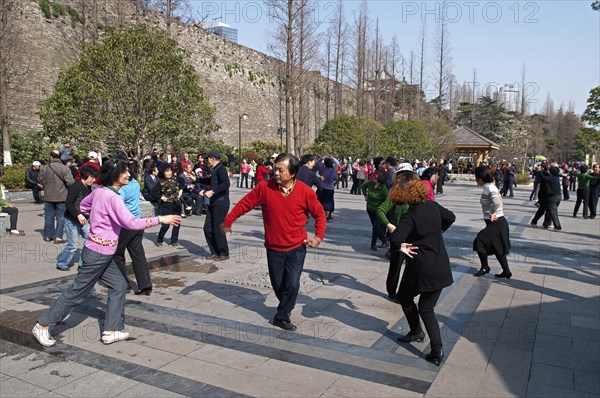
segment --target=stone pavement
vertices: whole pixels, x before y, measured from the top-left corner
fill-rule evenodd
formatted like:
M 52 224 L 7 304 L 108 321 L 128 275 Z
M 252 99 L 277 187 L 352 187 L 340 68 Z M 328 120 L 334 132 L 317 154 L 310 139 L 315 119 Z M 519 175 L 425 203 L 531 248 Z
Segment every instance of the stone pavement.
M 253 211 L 234 224 L 234 234 L 229 236 L 231 259 L 214 263 L 202 258 L 208 253 L 202 231 L 204 216 L 184 219 L 180 241 L 185 250 L 153 246 L 159 228 L 148 230 L 144 244 L 148 258 L 152 260 L 154 289 L 151 297 L 127 295 L 126 325 L 134 340 L 105 346 L 99 341 L 107 291 L 101 286 L 62 323 L 53 329 L 58 345 L 43 349 L 30 334 L 37 316 L 69 285 L 76 271 L 58 272 L 53 265 L 61 247 L 41 241 L 43 207 L 22 202 L 19 227 L 28 233 L 22 238 L 7 237 L 0 240 L 0 397 L 175 397 L 179 396 L 222 397 L 248 396 L 261 397 L 485 397 L 524 396 L 596 397 L 600 396 L 600 255 L 600 222 L 570 217 L 574 201 L 562 202 L 559 209 L 563 232 L 528 227 L 535 208 L 528 200 L 529 188 L 518 187 L 515 198 L 505 198 L 505 212 L 509 220 L 513 250 L 509 259 L 513 274 L 512 280 L 494 280 L 499 264 L 491 257 L 492 273 L 478 279 L 471 275 L 480 267 L 471 249 L 471 241 L 483 225 L 479 202 L 480 189 L 472 183 L 456 182 L 445 185 L 446 193 L 436 199 L 457 214 L 457 222 L 444 234 L 456 283 L 444 290 L 436 309 L 442 330 L 446 360 L 439 368 L 425 361 L 429 341 L 402 346 L 394 340 L 407 329 L 400 306 L 385 299 L 385 278 L 388 266 L 382 251 L 370 252 L 370 226 L 362 196 L 350 196 L 346 190 L 337 191 L 335 219 L 328 224 L 326 241 L 307 255 L 303 288 L 291 318 L 298 326 L 298 333 L 287 333 L 270 325 L 277 301 L 265 280 L 266 265 L 260 211 Z M 245 191 L 233 187 L 232 199 L 235 203 Z

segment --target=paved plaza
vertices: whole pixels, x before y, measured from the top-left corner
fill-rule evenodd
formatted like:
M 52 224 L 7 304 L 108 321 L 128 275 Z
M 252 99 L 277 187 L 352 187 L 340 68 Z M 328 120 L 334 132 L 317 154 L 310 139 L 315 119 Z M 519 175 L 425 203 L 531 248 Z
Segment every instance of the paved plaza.
M 530 188 L 518 186 L 514 197 L 504 199 L 504 210 L 509 221 L 513 249 L 509 258 L 513 279 L 496 280 L 493 274 L 501 271 L 496 259 L 490 257 L 491 274 L 475 278 L 479 263 L 471 248 L 476 233 L 484 227 L 479 200 L 481 189 L 472 182 L 446 183 L 445 193 L 436 200 L 456 214 L 456 222 L 444 235 L 455 283 L 444 290 L 436 308 L 447 358 L 439 368 L 423 360 L 430 343 L 398 344 L 396 338 L 408 330 L 400 305 L 386 299 L 385 282 L 388 266 L 383 250 L 370 251 L 371 227 L 362 196 L 349 195 L 348 190 L 336 190 L 334 219 L 327 224 L 326 239 L 319 249 L 308 249 L 302 288 L 292 319 L 299 331 L 289 333 L 270 325 L 278 302 L 268 283 L 261 214 L 256 209 L 234 224 L 234 234 L 228 235 L 231 259 L 214 263 L 204 258 L 208 253 L 203 233 L 204 215 L 185 218 L 179 240 L 184 250 L 153 246 L 159 227 L 146 231 L 144 245 L 151 264 L 154 290 L 150 296 L 127 295 L 125 324 L 133 339 L 106 346 L 100 342 L 107 290 L 98 284 L 89 298 L 52 332 L 59 343 L 50 348 L 42 348 L 30 333 L 38 315 L 71 283 L 75 273 L 55 270 L 55 260 L 63 245 L 42 242 L 43 206 L 20 202 L 19 228 L 26 230 L 27 236 L 0 239 L 0 397 L 369 397 L 596 397 L 600 396 L 600 221 L 571 217 L 574 201 L 563 201 L 559 208 L 563 231 L 557 232 L 527 225 L 537 208 L 528 199 Z M 246 190 L 231 188 L 232 203 L 236 203 Z

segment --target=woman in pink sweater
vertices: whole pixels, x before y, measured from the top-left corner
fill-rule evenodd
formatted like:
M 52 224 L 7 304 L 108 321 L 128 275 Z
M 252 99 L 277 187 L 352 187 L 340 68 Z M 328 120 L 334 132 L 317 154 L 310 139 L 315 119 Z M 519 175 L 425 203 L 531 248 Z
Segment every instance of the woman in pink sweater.
M 89 215 L 90 230 L 81 255 L 83 263 L 72 285 L 63 292 L 60 296 L 38 319 L 32 332 L 42 346 L 53 346 L 56 342 L 49 333 L 49 325 L 65 318 L 72 308 L 84 301 L 98 280 L 108 287 L 108 297 L 102 341 L 105 345 L 124 340 L 130 335 L 124 331 L 124 311 L 127 282 L 113 259 L 117 246 L 118 237 L 122 227 L 131 230 L 140 230 L 161 224 L 180 225 L 181 217 L 177 215 L 162 216 L 142 219 L 137 218 L 129 212 L 117 190 L 130 182 L 127 162 L 116 158 L 103 163 L 100 174 L 100 185 L 80 203 L 81 214 Z

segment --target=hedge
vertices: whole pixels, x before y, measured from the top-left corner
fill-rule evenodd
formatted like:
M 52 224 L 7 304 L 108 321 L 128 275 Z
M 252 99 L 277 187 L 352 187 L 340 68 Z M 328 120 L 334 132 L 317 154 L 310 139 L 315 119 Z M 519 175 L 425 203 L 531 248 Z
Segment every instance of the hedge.
M 6 189 L 25 189 L 25 173 L 29 166 L 21 165 L 14 165 L 12 166 L 7 166 L 3 168 L 4 174 L 4 178 L 2 182 L 5 185 Z

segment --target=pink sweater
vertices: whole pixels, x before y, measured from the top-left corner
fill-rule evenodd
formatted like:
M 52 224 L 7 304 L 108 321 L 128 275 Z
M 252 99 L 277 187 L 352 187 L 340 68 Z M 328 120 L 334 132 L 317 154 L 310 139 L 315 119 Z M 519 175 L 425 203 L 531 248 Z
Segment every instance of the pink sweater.
M 139 230 L 151 227 L 159 224 L 158 217 L 147 218 L 145 219 L 137 218 L 127 209 L 121 196 L 111 189 L 104 187 L 98 187 L 92 191 L 92 193 L 84 198 L 80 205 L 80 211 L 85 215 L 89 215 L 90 227 L 88 238 L 85 243 L 86 247 L 96 252 L 106 255 L 111 255 L 115 253 L 117 246 L 119 233 L 122 227 L 132 230 Z

